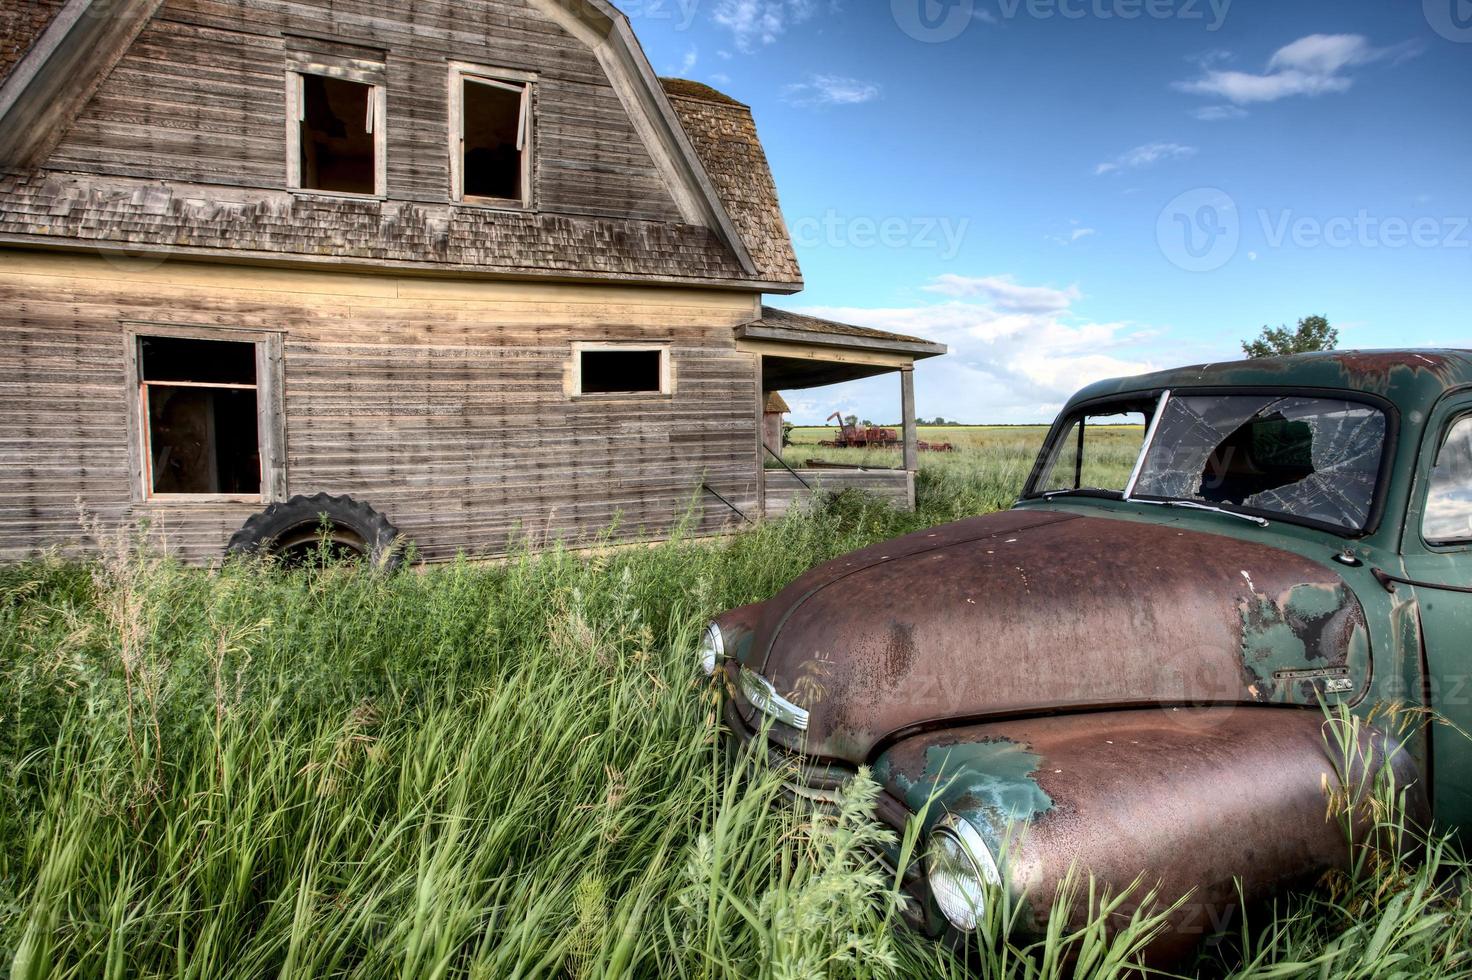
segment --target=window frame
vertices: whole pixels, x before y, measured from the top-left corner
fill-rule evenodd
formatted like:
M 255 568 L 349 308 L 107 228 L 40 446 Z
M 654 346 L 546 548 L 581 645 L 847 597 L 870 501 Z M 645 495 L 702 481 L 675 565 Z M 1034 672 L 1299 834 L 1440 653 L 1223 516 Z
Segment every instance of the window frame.
M 387 194 L 387 106 L 386 89 L 382 72 L 345 68 L 316 61 L 289 64 L 286 70 L 287 189 L 297 194 L 363 200 L 384 200 Z M 301 159 L 301 126 L 305 109 L 304 78 L 309 75 L 337 79 L 367 86 L 369 90 L 368 104 L 371 108 L 371 134 L 374 140 L 374 192 L 368 193 L 327 190 L 302 186 Z
M 670 343 L 632 342 L 573 342 L 572 347 L 572 358 L 569 397 L 573 400 L 643 400 L 672 398 L 674 390 L 674 373 L 672 363 L 671 347 Z M 589 352 L 620 352 L 624 353 L 657 352 L 660 356 L 660 389 L 656 391 L 610 392 L 583 392 L 582 387 L 582 355 Z
M 1415 515 L 1415 537 L 1429 554 L 1454 554 L 1472 550 L 1472 532 L 1465 538 L 1449 541 L 1431 541 L 1426 536 L 1426 520 L 1432 487 L 1432 479 L 1441 453 L 1445 448 L 1459 425 L 1472 421 L 1472 405 L 1461 404 L 1452 409 L 1437 432 L 1425 473 L 1424 486 L 1419 495 L 1419 513 Z
M 1054 443 L 1051 429 L 1044 450 L 1052 447 L 1051 455 L 1039 465 L 1036 479 L 1041 482 L 1051 475 L 1072 442 L 1076 451 L 1085 445 L 1090 419 L 1101 419 L 1134 414 L 1134 411 L 1122 411 L 1105 414 L 1085 410 L 1068 414 L 1059 427 L 1059 438 Z M 1039 489 L 1038 497 L 1053 495 L 1099 496 L 1108 499 L 1123 499 L 1130 488 L 1127 486 L 1118 490 L 1093 487 Z M 1141 410 L 1137 410 L 1142 417 L 1143 440 L 1148 441 L 1153 416 Z M 1074 471 L 1080 484 L 1084 461 L 1081 454 L 1075 461 Z M 1074 425 L 1080 425 L 1077 440 L 1072 439 Z M 1120 423 L 1122 427 L 1134 423 Z
M 171 505 L 197 503 L 226 503 L 265 504 L 286 499 L 285 435 L 281 369 L 284 333 L 240 328 L 123 321 L 132 492 L 134 503 Z M 221 493 L 162 493 L 154 492 L 148 390 L 150 385 L 240 390 L 253 387 L 256 393 L 257 435 L 261 471 L 260 492 L 255 494 Z M 145 338 L 200 340 L 253 344 L 255 348 L 256 385 L 252 386 L 208 383 L 144 381 L 141 366 L 141 341 Z
M 530 210 L 533 206 L 533 164 L 536 135 L 535 87 L 538 76 L 534 73 L 462 62 L 452 61 L 449 66 L 447 123 L 449 167 L 449 197 L 453 203 L 467 206 L 507 210 Z M 520 89 L 522 93 L 521 197 L 517 199 L 466 195 L 464 191 L 465 168 L 464 161 L 464 94 L 467 81 L 508 89 Z

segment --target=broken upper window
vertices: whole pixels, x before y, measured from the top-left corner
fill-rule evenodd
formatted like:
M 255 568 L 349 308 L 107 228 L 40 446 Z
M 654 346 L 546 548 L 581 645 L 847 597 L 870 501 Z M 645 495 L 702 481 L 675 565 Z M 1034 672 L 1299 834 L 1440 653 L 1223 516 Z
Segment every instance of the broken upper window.
M 580 394 L 630 394 L 643 393 L 658 394 L 666 391 L 665 350 L 657 348 L 595 348 L 579 350 L 578 370 Z
M 530 140 L 530 87 L 528 83 L 507 81 L 456 69 L 453 84 L 459 89 L 458 118 L 453 120 L 458 134 L 455 196 L 460 199 L 525 202 L 527 195 L 528 163 L 527 150 Z
M 295 76 L 298 83 L 297 187 L 328 192 L 372 195 L 379 192 L 378 182 L 380 145 L 379 126 L 380 97 L 375 85 L 340 78 L 302 73 Z
M 258 395 L 256 365 L 256 344 L 167 337 L 139 337 L 138 366 L 145 430 L 144 434 L 150 495 L 197 494 L 256 495 L 261 492 L 261 457 L 258 424 Z
M 1056 444 L 1048 473 L 1040 485 L 1045 493 L 1078 490 L 1099 490 L 1119 493 L 1125 488 L 1142 445 L 1145 429 L 1145 415 L 1140 411 L 1119 411 L 1108 414 L 1092 414 L 1073 419 L 1060 442 Z
M 1465 418 L 1455 425 L 1438 455 L 1431 477 L 1423 521 L 1423 537 L 1429 544 L 1442 545 L 1472 542 L 1472 418 Z
M 1373 510 L 1387 434 L 1387 419 L 1381 410 L 1359 402 L 1325 398 L 1267 395 L 1179 395 L 1168 401 L 1153 441 L 1145 455 L 1135 496 L 1146 499 L 1180 499 L 1282 515 L 1351 530 L 1363 530 Z

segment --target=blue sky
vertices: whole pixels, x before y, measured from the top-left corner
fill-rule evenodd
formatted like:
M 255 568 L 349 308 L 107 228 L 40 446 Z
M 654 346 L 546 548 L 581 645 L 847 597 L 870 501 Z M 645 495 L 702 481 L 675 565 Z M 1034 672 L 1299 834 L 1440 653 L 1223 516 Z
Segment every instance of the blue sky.
M 976 422 L 1046 421 L 1071 391 L 1097 378 L 1240 354 L 1239 342 L 1262 328 L 1322 312 L 1341 328 L 1343 347 L 1472 345 L 1472 6 L 1472 0 L 651 0 L 621 0 L 656 70 L 710 83 L 753 106 L 809 286 L 778 305 L 944 341 L 953 352 L 918 368 L 918 413 Z M 885 378 L 790 396 L 797 422 L 819 421 L 836 407 L 882 422 L 898 418 L 898 381 Z

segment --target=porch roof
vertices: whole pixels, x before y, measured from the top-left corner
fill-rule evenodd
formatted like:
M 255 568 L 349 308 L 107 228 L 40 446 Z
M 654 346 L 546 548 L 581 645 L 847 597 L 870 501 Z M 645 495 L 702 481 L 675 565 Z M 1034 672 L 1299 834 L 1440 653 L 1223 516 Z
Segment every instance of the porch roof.
M 738 338 L 781 341 L 912 355 L 914 360 L 943 355 L 949 350 L 945 345 L 910 336 L 892 333 L 796 313 L 763 305 L 761 318 L 737 328 Z
M 918 338 L 819 318 L 764 306 L 760 318 L 736 328 L 737 339 L 759 348 L 763 354 L 763 385 L 765 390 L 783 390 L 819 387 L 907 369 L 917 360 L 946 354 L 947 346 Z

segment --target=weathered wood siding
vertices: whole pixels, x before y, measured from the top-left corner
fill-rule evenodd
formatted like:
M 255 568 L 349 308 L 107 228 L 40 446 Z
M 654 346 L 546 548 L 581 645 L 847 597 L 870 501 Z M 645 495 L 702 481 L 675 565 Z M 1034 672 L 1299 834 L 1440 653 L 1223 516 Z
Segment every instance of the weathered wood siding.
M 870 494 L 903 509 L 914 510 L 914 473 L 900 470 L 797 470 L 813 489 L 808 489 L 786 470 L 768 468 L 765 472 L 765 512 L 767 517 L 779 517 L 794 507 L 808 503 L 820 495 L 836 493 L 850 489 Z
M 80 507 L 109 527 L 145 518 L 169 549 L 189 559 L 210 559 L 259 504 L 140 502 L 132 480 L 125 333 L 142 323 L 211 325 L 282 333 L 287 492 L 350 494 L 381 509 L 432 559 L 505 553 L 521 532 L 540 540 L 584 541 L 618 521 L 618 540 L 661 536 L 695 504 L 698 532 L 714 532 L 738 519 L 698 487 L 706 481 L 751 515 L 757 506 L 757 384 L 753 356 L 735 351 L 732 327 L 754 314 L 750 295 L 696 290 L 518 284 L 107 260 L 93 256 L 5 252 L 0 274 L 0 560 L 31 556 L 50 546 L 89 548 L 77 522 Z M 671 396 L 576 400 L 568 396 L 573 342 L 623 340 L 669 342 L 674 388 Z
M 536 72 L 533 183 L 536 210 L 678 222 L 680 213 L 617 95 L 591 50 L 523 0 L 167 0 L 85 109 L 46 165 L 48 169 L 242 188 L 279 189 L 286 186 L 286 72 L 292 51 L 382 61 L 387 72 L 387 198 L 400 201 L 445 202 L 450 195 L 448 107 L 449 61 Z

